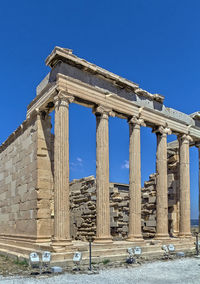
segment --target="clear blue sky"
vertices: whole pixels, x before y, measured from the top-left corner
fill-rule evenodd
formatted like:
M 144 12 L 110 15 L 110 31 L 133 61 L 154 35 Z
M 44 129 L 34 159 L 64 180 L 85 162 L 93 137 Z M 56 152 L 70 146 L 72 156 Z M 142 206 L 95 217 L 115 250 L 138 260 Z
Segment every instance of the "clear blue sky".
M 166 0 L 132 0 L 128 1 L 110 0 L 95 1 L 90 0 L 56 1 L 49 0 L 21 1 L 0 1 L 0 41 L 1 60 L 0 81 L 1 85 L 0 138 L 0 144 L 14 131 L 25 118 L 26 108 L 35 95 L 35 88 L 50 69 L 45 66 L 44 60 L 56 45 L 63 47 L 72 48 L 75 54 L 106 69 L 140 84 L 142 88 L 154 93 L 159 93 L 165 96 L 165 105 L 179 110 L 188 114 L 199 110 L 200 78 L 200 19 L 199 15 L 200 7 L 200 0 Z M 71 179 L 95 174 L 95 119 L 90 109 L 71 104 L 70 109 L 70 153 Z M 126 121 L 116 118 L 110 118 L 110 180 L 124 183 L 128 183 L 128 171 L 127 167 L 128 155 L 128 126 Z M 150 129 L 143 128 L 141 137 L 142 143 L 142 181 L 146 180 L 151 173 L 155 171 L 156 140 Z M 198 217 L 198 170 L 197 149 L 191 149 L 191 199 L 192 217 Z

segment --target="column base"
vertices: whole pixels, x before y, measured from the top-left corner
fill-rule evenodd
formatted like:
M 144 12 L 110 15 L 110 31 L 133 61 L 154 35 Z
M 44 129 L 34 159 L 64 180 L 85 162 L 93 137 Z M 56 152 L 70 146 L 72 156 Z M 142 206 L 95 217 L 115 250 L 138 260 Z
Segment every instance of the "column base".
M 71 239 L 67 239 L 63 240 L 52 239 L 52 241 L 51 246 L 53 251 L 58 252 L 62 252 L 67 250 L 68 248 L 73 246 Z
M 178 237 L 181 238 L 188 238 L 192 237 L 192 234 L 190 233 L 179 233 Z
M 98 244 L 108 244 L 106 243 L 110 244 L 108 243 L 113 243 L 113 241 L 111 237 L 96 237 L 93 242 L 93 243 Z
M 154 238 L 154 239 L 159 240 L 166 240 L 170 239 L 169 234 L 156 234 Z
M 126 240 L 126 241 L 131 242 L 144 242 L 143 236 L 141 235 L 132 235 L 128 236 L 128 238 Z
M 177 238 L 179 235 L 179 231 L 175 231 L 172 233 L 172 237 L 173 237 Z

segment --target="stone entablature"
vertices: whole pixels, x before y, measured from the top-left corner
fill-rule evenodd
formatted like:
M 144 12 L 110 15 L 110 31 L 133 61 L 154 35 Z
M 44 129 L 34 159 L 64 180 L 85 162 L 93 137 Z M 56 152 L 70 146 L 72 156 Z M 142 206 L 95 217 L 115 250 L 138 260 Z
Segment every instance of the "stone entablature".
M 200 139 L 198 127 L 195 120 L 190 116 L 173 109 L 165 107 L 163 104 L 163 100 L 157 100 L 158 95 L 154 95 L 144 96 L 144 94 L 150 94 L 146 91 L 139 91 L 138 85 L 122 78 L 113 74 L 117 78 L 121 78 L 123 85 L 120 87 L 114 80 L 104 74 L 111 73 L 101 68 L 100 69 L 104 70 L 103 76 L 101 72 L 88 72 L 88 68 L 84 67 L 84 65 L 94 65 L 82 59 L 77 59 L 76 56 L 64 49 L 57 47 L 48 58 L 46 62 L 53 69 L 41 84 L 38 95 L 28 107 L 27 118 L 36 107 L 47 111 L 51 111 L 52 106 L 52 99 L 58 90 L 67 90 L 67 93 L 75 97 L 74 103 L 84 104 L 84 106 L 93 107 L 94 104 L 108 106 L 114 111 L 116 112 L 116 116 L 126 118 L 133 115 L 138 116 L 138 112 L 142 112 L 142 117 L 145 121 L 148 127 L 152 127 L 161 125 L 163 126 L 167 125 L 175 133 L 183 133 L 187 134 L 189 130 L 194 139 Z M 132 90 L 128 86 L 128 82 L 132 85 Z M 79 63 L 82 62 L 83 66 Z

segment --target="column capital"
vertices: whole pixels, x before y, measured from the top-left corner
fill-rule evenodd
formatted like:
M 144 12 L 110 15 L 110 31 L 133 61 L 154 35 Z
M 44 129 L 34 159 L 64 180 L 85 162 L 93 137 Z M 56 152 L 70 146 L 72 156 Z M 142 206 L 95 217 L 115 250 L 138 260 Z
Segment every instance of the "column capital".
M 192 138 L 190 135 L 186 134 L 179 134 L 178 136 L 178 140 L 183 142 L 184 143 L 188 143 L 194 140 Z
M 158 126 L 154 131 L 153 129 L 153 133 L 161 134 L 163 136 L 171 135 L 172 133 L 171 129 L 167 127 L 162 126 Z
M 54 102 L 55 106 L 60 105 L 61 105 L 61 103 L 65 102 L 67 104 L 72 103 L 74 101 L 74 97 L 68 94 L 68 93 L 64 91 L 60 91 L 57 93 L 58 94 L 54 96 Z
M 97 116 L 100 116 L 105 119 L 108 119 L 109 116 L 115 117 L 115 113 L 112 110 L 112 109 L 106 107 L 101 105 L 98 106 L 93 108 L 92 112 Z
M 127 120 L 129 124 L 132 124 L 138 126 L 146 126 L 146 125 L 143 118 L 134 116 L 133 116 Z

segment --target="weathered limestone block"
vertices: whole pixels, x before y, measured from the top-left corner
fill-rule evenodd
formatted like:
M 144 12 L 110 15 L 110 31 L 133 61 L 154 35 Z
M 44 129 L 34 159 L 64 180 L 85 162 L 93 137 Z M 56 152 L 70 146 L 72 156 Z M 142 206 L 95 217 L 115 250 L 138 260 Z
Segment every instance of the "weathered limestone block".
M 38 200 L 43 199 L 51 199 L 52 195 L 52 193 L 50 189 L 44 189 L 40 188 L 36 190 L 37 194 L 37 198 Z
M 43 209 L 38 209 L 37 212 L 37 218 L 40 219 L 46 219 L 46 218 L 50 219 L 51 217 L 51 212 L 50 208 L 41 208 Z
M 155 221 L 149 220 L 151 221 L 147 221 L 145 222 L 147 227 L 156 227 L 156 221 L 154 220 Z
M 37 207 L 37 200 L 35 199 L 31 199 L 33 200 L 26 200 L 25 202 L 21 202 L 20 205 L 20 210 L 27 210 L 36 209 Z
M 143 198 L 144 199 L 148 199 L 149 197 L 149 193 L 145 192 L 145 194 L 144 192 L 142 196 Z
M 16 232 L 18 232 L 18 233 L 23 235 L 23 234 L 27 235 L 31 234 L 29 235 L 35 235 L 35 233 L 37 229 L 37 225 L 36 220 L 32 220 L 28 219 L 30 220 L 16 220 Z
M 41 199 L 37 201 L 37 205 L 36 205 L 38 209 L 49 208 L 50 208 L 50 203 L 49 199 Z
M 154 185 L 154 180 L 148 180 L 150 181 L 145 181 L 144 183 L 144 187 L 147 188 L 152 185 Z
M 145 232 L 155 233 L 156 232 L 156 228 L 154 227 L 150 227 L 144 226 L 143 229 L 144 233 Z
M 37 222 L 37 232 L 38 236 L 43 237 L 41 236 L 46 236 L 44 237 L 48 238 L 50 237 L 48 236 L 52 234 L 52 224 L 50 219 L 48 218 L 44 219 L 38 219 Z
M 148 202 L 151 203 L 155 204 L 156 202 L 156 196 L 149 196 Z
M 36 219 L 37 217 L 37 211 L 35 210 L 29 210 L 25 211 L 22 211 L 18 212 L 17 219 L 21 220 L 25 220 Z

